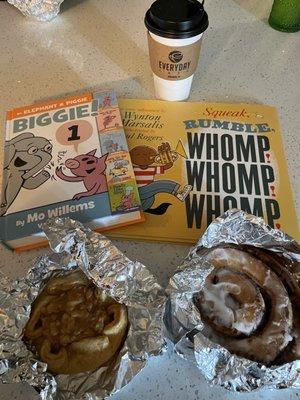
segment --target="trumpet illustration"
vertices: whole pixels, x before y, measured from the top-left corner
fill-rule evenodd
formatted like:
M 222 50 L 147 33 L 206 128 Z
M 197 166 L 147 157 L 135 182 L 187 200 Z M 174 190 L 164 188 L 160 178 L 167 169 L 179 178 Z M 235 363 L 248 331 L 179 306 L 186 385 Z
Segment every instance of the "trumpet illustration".
M 179 140 L 175 150 L 171 150 L 170 144 L 168 143 L 163 143 L 159 146 L 158 147 L 158 153 L 156 157 L 155 155 L 154 162 L 156 163 L 164 165 L 171 163 L 173 163 L 181 156 L 185 158 L 187 158 L 187 156 L 184 148 L 181 141 Z

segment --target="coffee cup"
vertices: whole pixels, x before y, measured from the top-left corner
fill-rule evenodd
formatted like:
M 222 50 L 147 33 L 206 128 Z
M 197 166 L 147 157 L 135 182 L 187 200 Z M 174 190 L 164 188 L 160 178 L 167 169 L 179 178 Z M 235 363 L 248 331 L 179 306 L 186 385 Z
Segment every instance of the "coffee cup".
M 147 29 L 150 63 L 154 78 L 155 96 L 160 99 L 172 101 L 177 101 L 186 100 L 189 96 L 194 74 L 197 67 L 200 52 L 202 37 L 208 26 L 208 16 L 204 9 L 203 4 L 196 0 L 156 0 L 147 12 L 145 16 L 145 24 Z

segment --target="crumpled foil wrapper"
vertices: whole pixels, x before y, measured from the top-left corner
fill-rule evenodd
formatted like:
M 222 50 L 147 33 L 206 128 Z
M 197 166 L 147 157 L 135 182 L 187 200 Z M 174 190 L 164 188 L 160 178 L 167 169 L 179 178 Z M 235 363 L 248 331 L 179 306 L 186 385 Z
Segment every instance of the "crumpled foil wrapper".
M 8 2 L 16 7 L 26 16 L 33 17 L 40 21 L 49 21 L 56 17 L 60 10 L 60 6 L 63 0 L 8 0 Z
M 225 243 L 251 245 L 281 253 L 286 257 L 300 263 L 300 247 L 296 241 L 281 231 L 271 228 L 260 218 L 238 210 L 229 210 L 223 215 L 213 221 L 197 244 L 190 252 L 188 256 L 170 280 L 167 289 L 169 295 L 164 319 L 167 335 L 173 343 L 177 354 L 196 365 L 209 383 L 213 385 L 219 385 L 231 391 L 248 392 L 261 388 L 277 389 L 282 388 L 300 388 L 300 360 L 278 366 L 267 367 L 262 364 L 232 354 L 225 348 L 213 342 L 201 333 L 203 326 L 200 314 L 193 301 L 193 294 L 202 289 L 206 278 L 214 269 L 212 265 L 202 259 L 197 253 L 205 248 L 209 248 Z M 300 265 L 295 273 L 300 283 Z
M 43 400 L 65 400 L 73 399 L 100 400 L 124 387 L 146 364 L 149 357 L 161 354 L 166 347 L 163 331 L 163 317 L 166 297 L 164 291 L 143 264 L 129 260 L 107 238 L 84 227 L 81 223 L 68 219 L 56 218 L 47 222 L 44 229 L 54 253 L 40 258 L 26 276 L 11 283 L 2 275 L 0 281 L 0 383 L 27 382 L 36 389 Z M 47 365 L 39 361 L 35 354 L 29 351 L 22 340 L 23 330 L 29 318 L 33 301 L 43 289 L 48 279 L 79 268 L 93 281 L 93 283 L 119 302 L 124 303 L 127 307 L 130 326 L 127 338 L 117 358 L 108 365 L 95 371 L 73 375 L 61 375 L 53 376 L 47 372 Z

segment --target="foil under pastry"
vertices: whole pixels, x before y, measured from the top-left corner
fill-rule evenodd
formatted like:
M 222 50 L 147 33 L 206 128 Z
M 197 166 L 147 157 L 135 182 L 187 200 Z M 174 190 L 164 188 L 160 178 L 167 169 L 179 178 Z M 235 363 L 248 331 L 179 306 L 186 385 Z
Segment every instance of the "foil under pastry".
M 219 385 L 229 390 L 240 392 L 248 392 L 261 388 L 277 389 L 284 388 L 300 388 L 300 359 L 276 365 L 262 363 L 238 356 L 212 339 L 207 333 L 205 316 L 201 313 L 194 300 L 196 295 L 203 290 L 207 276 L 215 271 L 215 267 L 205 259 L 204 254 L 219 246 L 253 246 L 257 249 L 266 249 L 285 258 L 290 268 L 289 272 L 297 284 L 297 290 L 300 291 L 300 245 L 292 238 L 286 234 L 267 225 L 262 219 L 239 210 L 229 210 L 225 214 L 214 220 L 170 280 L 167 289 L 168 297 L 164 319 L 167 335 L 173 343 L 177 354 L 196 365 L 209 383 L 213 385 Z
M 105 237 L 86 228 L 80 223 L 73 220 L 56 218 L 49 221 L 43 226 L 53 252 L 38 259 L 33 267 L 24 278 L 11 282 L 2 275 L 0 281 L 0 382 L 5 383 L 26 382 L 36 389 L 41 399 L 53 400 L 80 399 L 99 400 L 116 392 L 126 385 L 147 363 L 149 357 L 161 354 L 166 347 L 163 331 L 163 317 L 166 297 L 164 291 L 143 264 L 130 260 L 122 253 Z M 47 372 L 47 365 L 40 361 L 34 351 L 27 348 L 22 339 L 25 325 L 29 319 L 32 303 L 41 292 L 49 279 L 78 269 L 82 270 L 94 284 L 118 302 L 126 305 L 130 327 L 125 342 L 118 355 L 107 365 L 101 367 L 94 371 L 72 375 L 58 375 L 54 376 Z

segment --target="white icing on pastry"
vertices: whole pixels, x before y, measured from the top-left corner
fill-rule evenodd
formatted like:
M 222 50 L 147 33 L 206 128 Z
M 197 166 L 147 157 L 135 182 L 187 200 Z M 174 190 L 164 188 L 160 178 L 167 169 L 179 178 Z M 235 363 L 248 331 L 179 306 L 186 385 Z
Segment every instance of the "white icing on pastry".
M 205 321 L 204 333 L 212 340 L 222 345 L 232 352 L 245 357 L 268 364 L 274 360 L 293 338 L 291 335 L 293 322 L 292 306 L 287 292 L 279 277 L 262 262 L 245 252 L 232 248 L 216 248 L 211 250 L 203 257 L 214 266 L 215 270 L 207 277 L 204 289 L 195 297 L 197 305 Z

